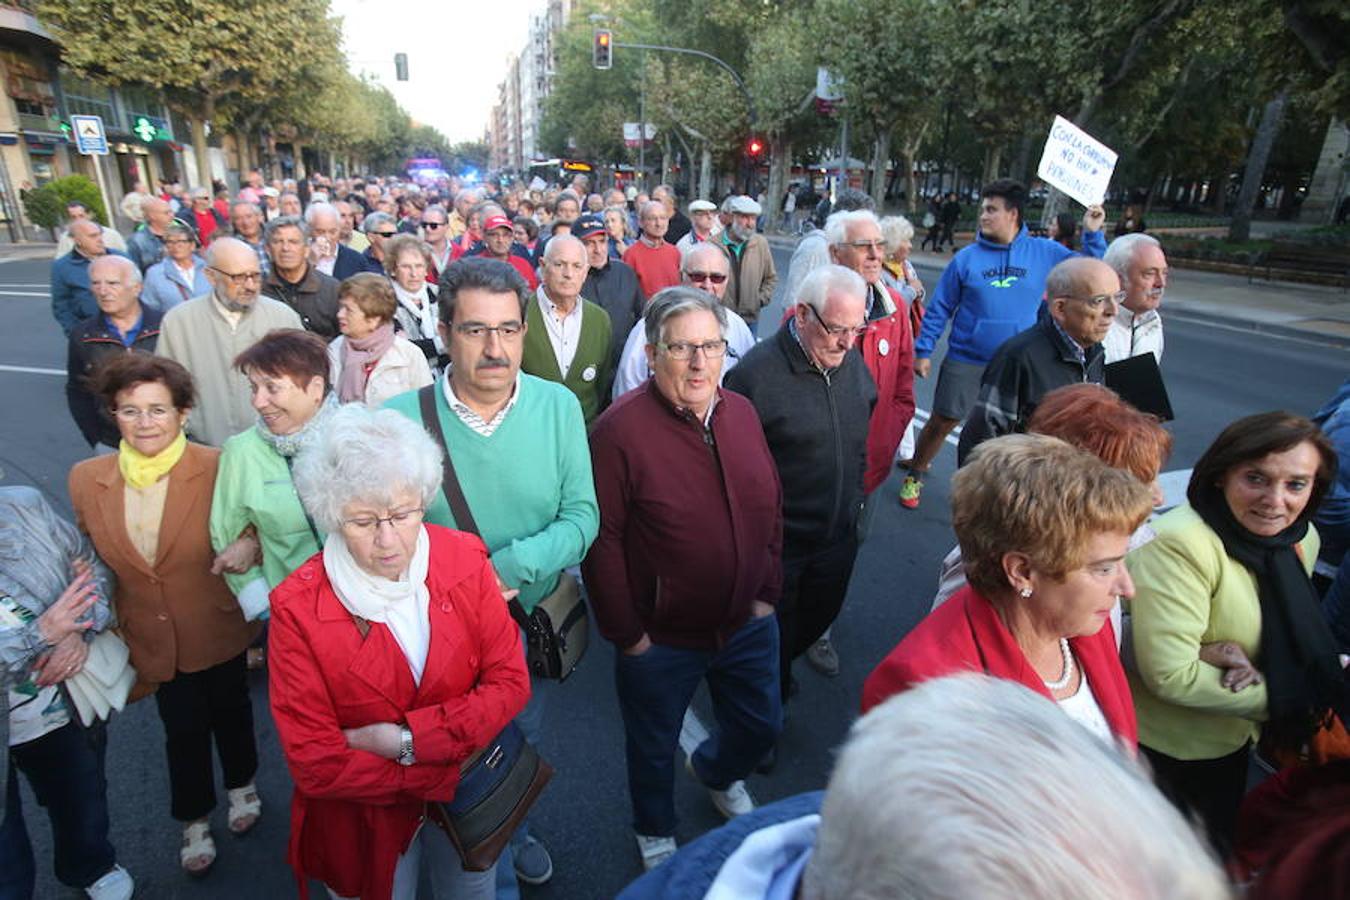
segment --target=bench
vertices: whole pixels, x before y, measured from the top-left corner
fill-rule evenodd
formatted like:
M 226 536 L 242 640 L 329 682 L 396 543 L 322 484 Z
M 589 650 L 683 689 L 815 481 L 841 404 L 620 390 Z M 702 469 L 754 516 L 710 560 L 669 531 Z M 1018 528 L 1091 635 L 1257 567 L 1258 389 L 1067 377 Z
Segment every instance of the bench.
M 1325 246 L 1287 242 L 1275 242 L 1261 262 L 1249 267 L 1249 284 L 1259 271 L 1264 269 L 1264 280 L 1271 280 L 1280 270 L 1308 273 L 1324 276 L 1327 282 L 1338 284 L 1344 288 L 1350 288 L 1350 251 L 1343 247 Z

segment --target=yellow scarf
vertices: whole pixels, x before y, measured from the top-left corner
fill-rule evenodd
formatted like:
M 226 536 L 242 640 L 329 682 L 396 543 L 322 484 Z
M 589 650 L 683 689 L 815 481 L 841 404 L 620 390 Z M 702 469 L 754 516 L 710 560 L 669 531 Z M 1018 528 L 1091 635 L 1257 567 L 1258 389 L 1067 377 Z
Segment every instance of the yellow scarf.
M 127 484 L 134 488 L 140 489 L 152 485 L 173 468 L 183 455 L 187 444 L 185 434 L 181 431 L 171 444 L 157 455 L 150 457 L 144 455 L 128 444 L 126 440 L 120 440 L 118 460 L 120 470 Z

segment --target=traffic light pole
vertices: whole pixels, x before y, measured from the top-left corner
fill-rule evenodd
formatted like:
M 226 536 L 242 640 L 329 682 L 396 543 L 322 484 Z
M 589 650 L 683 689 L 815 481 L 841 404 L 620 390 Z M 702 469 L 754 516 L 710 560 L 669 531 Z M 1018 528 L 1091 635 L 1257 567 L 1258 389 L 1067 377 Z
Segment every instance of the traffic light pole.
M 611 44 L 615 48 L 623 48 L 667 52 L 690 55 L 702 58 L 712 62 L 724 69 L 732 78 L 744 96 L 746 101 L 749 124 L 752 130 L 756 123 L 756 110 L 753 98 L 748 88 L 739 74 L 724 61 L 708 53 L 698 50 L 660 45 L 654 45 L 620 42 L 616 41 Z M 639 136 L 645 138 L 645 134 Z

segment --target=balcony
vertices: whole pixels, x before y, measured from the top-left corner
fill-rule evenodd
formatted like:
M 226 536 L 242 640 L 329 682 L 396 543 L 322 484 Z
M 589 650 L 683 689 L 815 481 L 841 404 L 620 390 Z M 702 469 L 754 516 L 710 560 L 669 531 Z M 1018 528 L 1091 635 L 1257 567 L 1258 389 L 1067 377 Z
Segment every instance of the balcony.
M 3 0 L 0 4 L 0 34 L 7 32 L 17 32 L 33 36 L 55 49 L 56 43 L 52 35 L 39 24 L 34 12 L 32 0 Z

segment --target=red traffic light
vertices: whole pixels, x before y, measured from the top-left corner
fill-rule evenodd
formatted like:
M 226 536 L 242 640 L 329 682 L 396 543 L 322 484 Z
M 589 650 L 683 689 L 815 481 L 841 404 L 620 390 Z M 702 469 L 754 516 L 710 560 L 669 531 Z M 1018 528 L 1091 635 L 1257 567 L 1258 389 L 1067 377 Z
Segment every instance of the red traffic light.
M 762 141 L 757 138 L 751 138 L 747 144 L 747 154 L 752 157 L 757 157 L 763 152 L 764 146 Z

